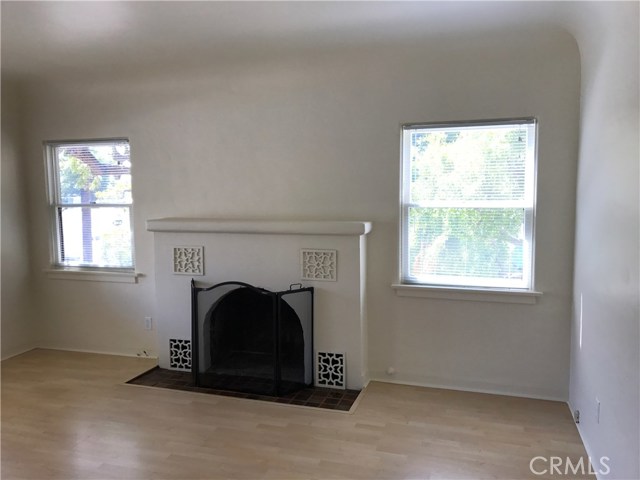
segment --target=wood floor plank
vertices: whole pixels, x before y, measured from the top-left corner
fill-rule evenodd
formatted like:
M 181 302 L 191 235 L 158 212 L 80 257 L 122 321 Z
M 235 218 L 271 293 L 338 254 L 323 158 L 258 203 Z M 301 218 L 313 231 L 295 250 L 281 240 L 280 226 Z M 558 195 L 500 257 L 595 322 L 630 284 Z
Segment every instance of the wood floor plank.
M 551 475 L 534 475 L 528 466 L 535 456 L 569 457 L 574 463 L 587 456 L 565 403 L 371 382 L 365 390 L 355 411 L 351 414 L 219 396 L 127 385 L 123 382 L 152 367 L 154 360 L 47 350 L 35 350 L 2 362 L 2 424 L 1 469 L 2 479 L 210 479 L 223 478 L 246 479 L 380 479 L 419 478 L 423 479 L 486 478 L 502 479 L 555 478 Z

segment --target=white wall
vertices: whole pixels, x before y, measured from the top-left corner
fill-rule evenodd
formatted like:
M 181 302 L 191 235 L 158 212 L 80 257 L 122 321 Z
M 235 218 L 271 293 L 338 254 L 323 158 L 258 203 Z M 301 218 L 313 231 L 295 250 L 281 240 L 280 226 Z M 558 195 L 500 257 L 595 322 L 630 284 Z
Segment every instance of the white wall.
M 573 318 L 570 405 L 581 412 L 580 430 L 590 455 L 596 461 L 604 455 L 610 458 L 611 473 L 601 478 L 640 479 L 640 399 L 639 275 L 639 129 L 638 112 L 639 6 L 638 2 L 618 3 L 596 3 L 584 4 L 575 25 L 576 36 L 580 44 L 582 56 L 582 124 L 578 182 L 574 301 Z M 597 423 L 596 397 L 601 402 L 600 419 Z
M 1 233 L 2 250 L 1 255 L 1 293 L 2 297 L 1 314 L 1 355 L 3 359 L 23 352 L 36 347 L 37 334 L 30 306 L 34 300 L 28 290 L 34 286 L 30 278 L 30 270 L 27 207 L 28 198 L 26 188 L 25 164 L 21 151 L 19 90 L 15 83 L 3 78 L 1 96 L 2 110 L 2 155 L 1 202 L 2 206 Z
M 41 140 L 128 136 L 132 147 L 137 268 L 147 276 L 137 285 L 85 283 L 47 279 L 38 271 L 47 346 L 131 353 L 154 343 L 142 323 L 154 305 L 152 234 L 145 231 L 144 220 L 166 216 L 286 219 L 371 220 L 375 225 L 368 239 L 367 305 L 370 371 L 380 377 L 389 365 L 396 367 L 398 380 L 557 398 L 567 398 L 578 123 L 579 57 L 573 37 L 557 31 L 540 31 L 450 39 L 406 46 L 321 52 L 266 58 L 259 61 L 204 65 L 199 71 L 134 72 L 118 71 L 104 80 L 31 85 L 26 120 L 34 264 L 43 269 L 49 260 Z M 501 118 L 536 115 L 540 121 L 540 136 L 536 286 L 545 293 L 537 305 L 516 305 L 399 298 L 390 287 L 396 276 L 400 124 L 406 122 Z

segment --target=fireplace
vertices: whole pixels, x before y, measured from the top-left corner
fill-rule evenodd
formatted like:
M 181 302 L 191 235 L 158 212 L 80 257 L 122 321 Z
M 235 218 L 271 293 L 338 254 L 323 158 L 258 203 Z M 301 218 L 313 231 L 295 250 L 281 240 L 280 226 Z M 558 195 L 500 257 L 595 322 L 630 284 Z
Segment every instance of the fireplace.
M 274 292 L 241 282 L 224 282 L 209 287 L 199 286 L 192 280 L 191 284 L 192 312 L 192 370 L 196 386 L 264 395 L 283 395 L 313 384 L 313 288 L 303 288 L 301 284 L 291 285 L 289 290 Z
M 305 333 L 305 349 L 313 348 L 314 385 L 359 390 L 367 383 L 367 372 L 366 245 L 372 223 L 357 221 L 283 221 L 186 218 L 165 218 L 146 221 L 148 230 L 154 233 L 154 274 L 156 297 L 153 314 L 157 331 L 158 361 L 161 368 L 192 371 L 194 360 L 201 365 L 211 362 L 210 355 L 204 359 L 200 345 L 194 345 L 200 350 L 197 358 L 193 355 L 190 283 L 194 277 L 200 287 L 207 287 L 236 279 L 268 289 L 273 293 L 286 290 L 291 283 L 303 281 L 305 286 L 314 287 L 313 302 L 313 335 Z M 201 307 L 201 322 L 217 298 L 207 299 L 208 295 L 218 295 L 217 289 L 211 292 L 201 292 L 198 299 L 209 304 Z M 323 376 L 327 365 L 332 368 L 335 359 L 341 359 L 340 381 Z M 296 296 L 284 295 L 283 299 L 294 308 L 306 332 L 304 316 L 291 304 Z

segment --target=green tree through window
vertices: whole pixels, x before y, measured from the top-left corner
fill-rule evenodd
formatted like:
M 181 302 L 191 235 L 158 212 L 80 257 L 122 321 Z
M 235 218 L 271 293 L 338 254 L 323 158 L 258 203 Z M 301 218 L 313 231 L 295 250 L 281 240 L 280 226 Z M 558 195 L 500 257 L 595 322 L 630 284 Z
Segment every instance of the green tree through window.
M 516 122 L 496 122 L 462 125 L 407 125 L 403 129 L 402 248 L 402 282 L 409 283 L 479 287 L 530 288 L 532 275 L 533 207 L 535 179 L 535 123 L 532 119 Z
M 62 266 L 83 266 L 124 269 L 133 269 L 133 259 L 130 209 L 132 204 L 131 185 L 131 165 L 129 143 L 123 139 L 102 141 L 80 142 L 48 142 L 47 147 L 51 188 L 50 194 L 56 242 L 55 263 Z

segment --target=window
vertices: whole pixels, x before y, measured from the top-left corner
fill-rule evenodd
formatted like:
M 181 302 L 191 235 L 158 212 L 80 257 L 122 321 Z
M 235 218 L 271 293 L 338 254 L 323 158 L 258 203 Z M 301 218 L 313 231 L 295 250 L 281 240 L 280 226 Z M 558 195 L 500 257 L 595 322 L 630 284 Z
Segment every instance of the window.
M 131 218 L 132 195 L 131 188 L 131 166 L 129 142 L 125 139 L 111 139 L 109 140 L 50 142 L 45 143 L 48 172 L 49 194 L 51 214 L 53 253 L 53 264 L 58 267 L 85 267 L 132 271 L 134 266 L 133 257 Z
M 402 131 L 401 243 L 401 283 L 445 287 L 510 289 L 533 290 L 533 235 L 534 225 L 536 120 L 532 119 L 428 125 L 404 125 Z

